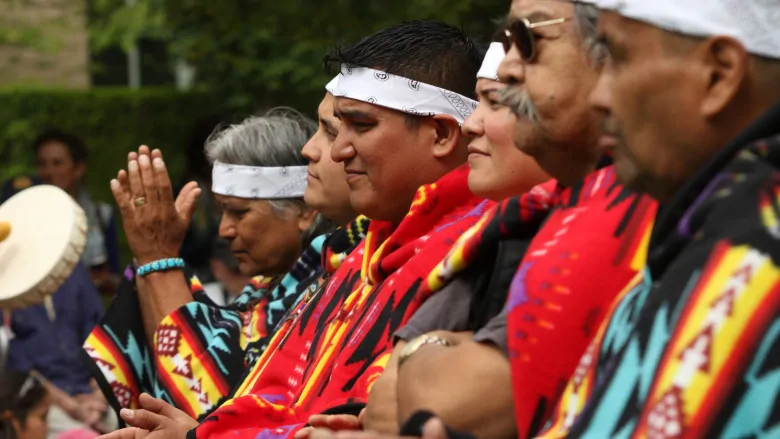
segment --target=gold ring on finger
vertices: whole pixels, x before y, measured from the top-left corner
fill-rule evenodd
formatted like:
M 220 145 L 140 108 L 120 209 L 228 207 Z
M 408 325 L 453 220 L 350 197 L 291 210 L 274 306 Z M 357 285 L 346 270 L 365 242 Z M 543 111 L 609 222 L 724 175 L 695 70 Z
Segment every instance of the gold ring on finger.
M 136 207 L 140 207 L 146 204 L 147 202 L 146 197 L 142 196 L 138 197 L 137 196 L 134 200 L 134 203 Z

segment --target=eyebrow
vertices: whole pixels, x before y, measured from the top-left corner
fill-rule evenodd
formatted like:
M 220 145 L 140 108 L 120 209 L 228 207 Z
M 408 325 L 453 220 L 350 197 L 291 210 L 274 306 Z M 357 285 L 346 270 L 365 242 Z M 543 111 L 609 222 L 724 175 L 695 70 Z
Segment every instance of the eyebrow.
M 332 121 L 322 117 L 319 118 L 320 123 L 324 125 L 328 131 L 337 131 Z
M 493 86 L 489 86 L 481 90 L 476 90 L 476 94 L 479 96 L 487 96 L 494 92 L 498 92 L 498 87 Z
M 374 117 L 370 114 L 359 110 L 338 110 L 334 108 L 334 117 L 340 120 L 344 117 L 352 119 L 370 119 Z
M 555 17 L 546 12 L 540 11 L 536 11 L 524 16 L 530 23 L 534 23 L 551 20 Z

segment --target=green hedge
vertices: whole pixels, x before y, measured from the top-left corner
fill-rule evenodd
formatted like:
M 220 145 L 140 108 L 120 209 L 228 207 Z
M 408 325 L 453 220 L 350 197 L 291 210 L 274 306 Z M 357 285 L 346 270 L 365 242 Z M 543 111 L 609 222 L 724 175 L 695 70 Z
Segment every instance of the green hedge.
M 95 88 L 87 90 L 15 89 L 0 90 L 0 180 L 34 170 L 31 143 L 41 129 L 53 126 L 76 133 L 84 139 L 89 149 L 89 162 L 86 183 L 90 191 L 97 199 L 114 204 L 108 183 L 126 163 L 127 153 L 142 144 L 162 149 L 173 178 L 180 176 L 184 170 L 184 152 L 193 124 L 199 119 L 214 113 L 217 107 L 212 97 L 202 92 L 183 93 L 167 88 L 152 88 L 137 90 L 122 88 Z M 129 256 L 125 247 L 124 256 Z

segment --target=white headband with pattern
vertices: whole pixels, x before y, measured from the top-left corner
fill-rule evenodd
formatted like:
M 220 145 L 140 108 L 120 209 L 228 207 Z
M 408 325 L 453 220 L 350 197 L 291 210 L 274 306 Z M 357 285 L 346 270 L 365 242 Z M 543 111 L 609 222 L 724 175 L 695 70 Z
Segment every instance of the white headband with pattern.
M 477 78 L 481 78 L 499 81 L 498 72 L 499 67 L 505 56 L 506 56 L 504 48 L 502 43 L 494 42 L 491 43 L 484 59 L 481 67 L 477 74 Z
M 258 167 L 238 165 L 233 165 L 215 162 L 213 166 L 212 177 L 212 192 L 216 194 L 221 195 L 252 199 L 275 199 L 298 198 L 302 197 L 307 186 L 307 166 L 277 167 Z
M 325 87 L 328 92 L 335 95 L 335 91 L 339 81 L 339 76 L 341 75 L 336 75 Z
M 353 99 L 420 116 L 447 115 L 451 116 L 461 125 L 477 106 L 477 102 L 460 94 L 415 80 L 368 68 L 342 65 L 341 74 L 335 84 L 331 83 L 334 96 Z

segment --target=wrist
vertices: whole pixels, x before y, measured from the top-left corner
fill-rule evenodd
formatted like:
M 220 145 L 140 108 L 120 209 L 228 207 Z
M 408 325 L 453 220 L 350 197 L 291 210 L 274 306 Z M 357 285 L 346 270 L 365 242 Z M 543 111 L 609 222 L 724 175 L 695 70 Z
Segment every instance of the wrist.
M 444 347 L 448 347 L 452 346 L 452 343 L 443 337 L 431 334 L 424 334 L 415 338 L 407 343 L 402 350 L 398 358 L 398 367 L 400 368 L 402 364 L 415 354 L 418 350 L 427 345 L 436 345 Z
M 139 277 L 145 277 L 154 273 L 160 273 L 172 271 L 179 271 L 183 269 L 185 265 L 183 258 L 173 257 L 175 258 L 163 258 L 157 259 L 144 263 L 140 261 L 141 265 L 137 269 L 135 274 Z

